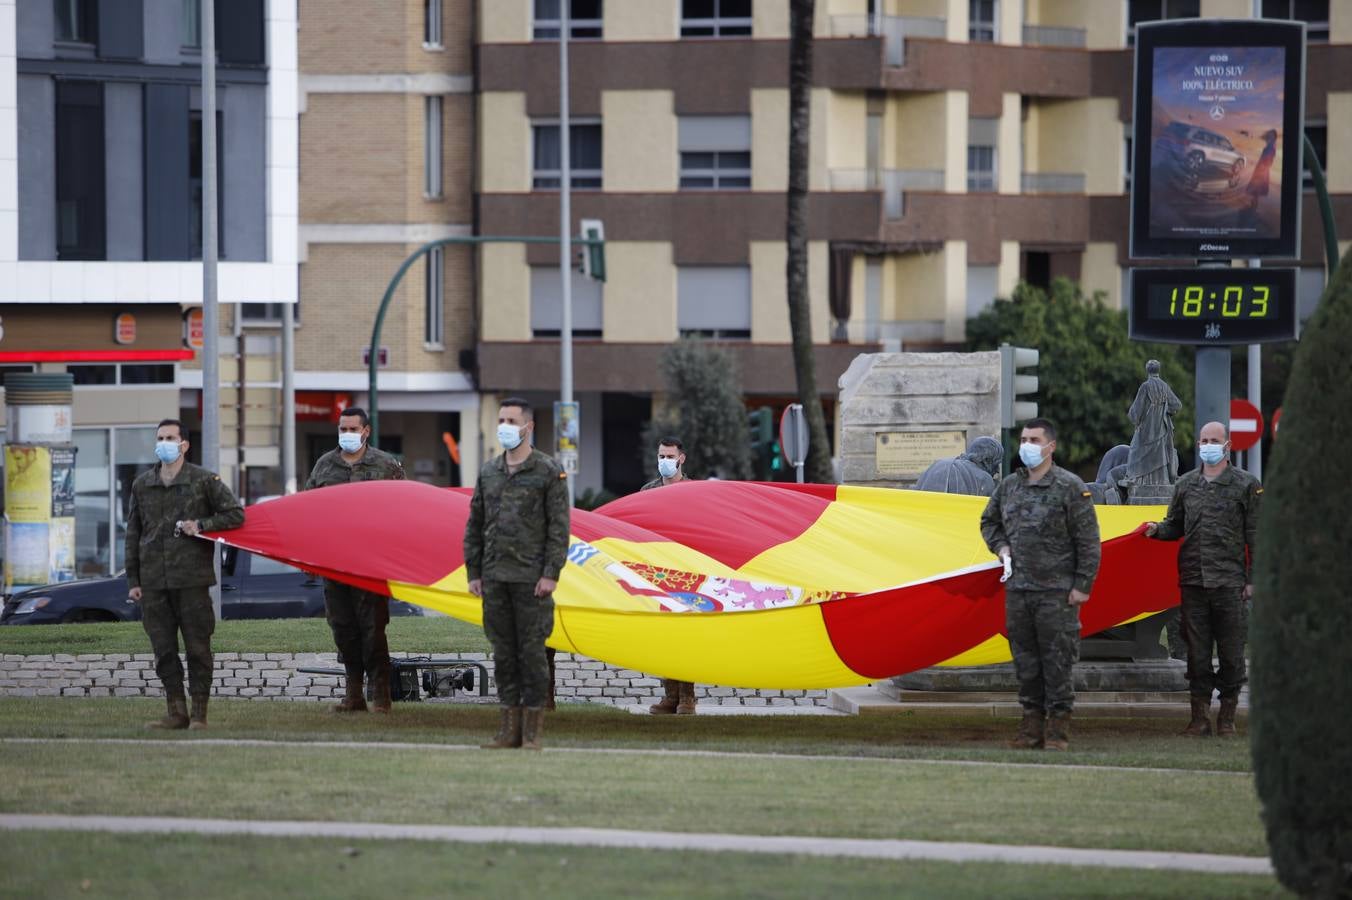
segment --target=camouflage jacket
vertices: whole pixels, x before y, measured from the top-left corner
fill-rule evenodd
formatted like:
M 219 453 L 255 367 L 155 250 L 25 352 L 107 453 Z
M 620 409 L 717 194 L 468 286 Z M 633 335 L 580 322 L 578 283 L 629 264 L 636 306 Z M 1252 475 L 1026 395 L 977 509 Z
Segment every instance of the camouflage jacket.
M 1022 469 L 1002 480 L 989 500 L 981 519 L 982 536 L 992 553 L 1005 545 L 1010 546 L 1013 572 L 1007 587 L 1014 590 L 1043 591 L 1076 589 L 1085 593 L 1090 592 L 1099 567 L 1101 551 L 1099 527 L 1089 491 L 1081 479 L 1054 464 L 1038 482 L 1028 482 L 1028 469 Z
M 665 486 L 663 479 L 660 475 L 657 478 L 644 484 L 639 490 L 642 491 L 659 488 Z M 682 475 L 681 481 L 689 480 Z
M 306 490 L 358 481 L 377 480 L 402 480 L 406 477 L 402 465 L 392 454 L 367 445 L 361 458 L 351 465 L 342 458 L 341 449 L 336 448 L 324 454 L 316 463 L 305 485 Z
M 1178 557 L 1179 579 L 1181 585 L 1208 587 L 1242 587 L 1251 582 L 1250 567 L 1254 547 L 1262 486 L 1253 475 L 1228 465 L 1209 483 L 1198 468 L 1184 474 L 1175 485 L 1166 518 L 1158 524 L 1155 537 L 1162 540 L 1185 539 Z
M 133 481 L 127 518 L 124 556 L 128 586 L 160 590 L 211 585 L 215 583 L 212 542 L 195 537 L 174 536 L 175 522 L 195 519 L 203 532 L 235 529 L 244 523 L 244 511 L 230 489 L 214 473 L 185 461 L 175 479 L 167 486 L 160 479 L 160 462 Z
M 472 499 L 463 544 L 468 580 L 481 578 L 493 581 L 534 583 L 541 578 L 557 579 L 565 563 L 569 540 L 570 511 L 566 473 L 554 459 L 534 449 L 517 470 L 509 474 L 504 453 L 482 467 Z

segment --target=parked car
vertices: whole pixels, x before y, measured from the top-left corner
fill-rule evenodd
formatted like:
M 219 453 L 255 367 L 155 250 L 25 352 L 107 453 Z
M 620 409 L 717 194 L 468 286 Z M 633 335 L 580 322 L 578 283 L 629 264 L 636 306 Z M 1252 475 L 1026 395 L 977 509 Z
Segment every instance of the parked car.
M 228 547 L 222 559 L 222 619 L 252 619 L 324 616 L 323 581 L 285 563 Z M 115 576 L 85 579 L 38 587 L 19 592 L 7 599 L 0 615 L 0 625 L 46 624 L 64 622 L 140 621 L 140 606 L 129 601 L 126 574 L 120 573 Z M 399 601 L 391 601 L 390 616 L 422 616 L 421 608 Z
M 1246 158 L 1237 151 L 1228 138 L 1204 128 L 1173 120 L 1155 141 L 1155 158 L 1174 165 L 1175 172 L 1188 183 L 1194 185 L 1203 177 L 1224 177 L 1231 188 L 1238 185 L 1246 165 Z

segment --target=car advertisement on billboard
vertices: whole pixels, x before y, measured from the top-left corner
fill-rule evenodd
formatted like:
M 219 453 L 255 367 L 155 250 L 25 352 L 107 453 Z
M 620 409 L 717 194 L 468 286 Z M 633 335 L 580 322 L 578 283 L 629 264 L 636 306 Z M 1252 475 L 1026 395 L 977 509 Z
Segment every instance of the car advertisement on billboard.
M 1144 176 L 1133 180 L 1132 256 L 1241 257 L 1295 255 L 1298 239 L 1305 29 L 1301 23 L 1264 21 L 1226 22 L 1147 23 L 1138 29 L 1136 116 L 1134 134 L 1136 171 Z

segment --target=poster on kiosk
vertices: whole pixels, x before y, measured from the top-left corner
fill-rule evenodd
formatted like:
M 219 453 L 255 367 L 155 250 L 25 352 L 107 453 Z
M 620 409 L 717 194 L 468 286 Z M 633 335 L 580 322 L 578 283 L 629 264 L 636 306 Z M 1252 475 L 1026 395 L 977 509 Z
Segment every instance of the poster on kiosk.
M 1141 24 L 1137 29 L 1132 201 L 1131 256 L 1137 258 L 1235 259 L 1261 257 L 1293 258 L 1299 255 L 1305 23 L 1273 20 L 1178 20 Z

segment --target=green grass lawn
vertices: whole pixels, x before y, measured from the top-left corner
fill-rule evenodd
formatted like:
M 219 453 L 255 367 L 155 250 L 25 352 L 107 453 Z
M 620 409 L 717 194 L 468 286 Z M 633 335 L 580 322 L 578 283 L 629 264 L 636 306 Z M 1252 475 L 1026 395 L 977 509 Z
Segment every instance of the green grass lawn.
M 1184 723 L 1169 719 L 1086 719 L 1075 722 L 1071 753 L 1059 754 L 1008 750 L 1003 743 L 1017 727 L 1014 719 L 965 716 L 730 716 L 660 717 L 638 716 L 600 705 L 565 704 L 547 719 L 547 746 L 587 748 L 651 748 L 743 752 L 1100 765 L 1249 772 L 1248 740 L 1195 740 L 1176 735 Z M 306 740 L 349 740 L 477 744 L 495 729 L 496 711 L 490 707 L 441 703 L 398 703 L 389 717 L 337 717 L 329 711 L 330 704 L 216 700 L 211 704 L 212 737 Z M 0 737 L 155 737 L 143 729 L 143 721 L 162 715 L 162 701 L 148 699 L 0 698 Z M 182 735 L 162 735 L 167 740 L 178 740 Z
M 148 639 L 140 622 L 122 623 L 61 624 L 0 628 L 0 654 L 133 654 L 150 652 Z M 273 620 L 234 620 L 219 622 L 213 636 L 213 647 L 216 652 L 334 652 L 333 638 L 324 619 L 277 619 Z M 387 632 L 390 649 L 395 652 L 426 653 L 489 652 L 490 647 L 480 627 L 447 617 L 397 617 L 390 621 Z
M 493 898 L 578 897 L 737 898 L 903 897 L 908 898 L 1167 898 L 1263 898 L 1287 896 L 1270 877 L 974 863 L 903 862 L 766 855 L 555 847 L 223 836 L 70 834 L 55 832 L 6 832 L 6 893 L 29 898 L 215 898 L 305 897 L 347 898 L 455 896 Z

